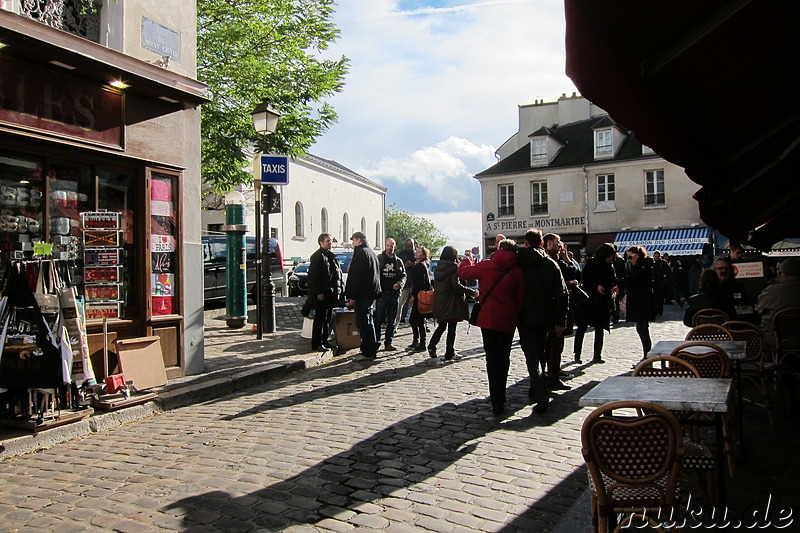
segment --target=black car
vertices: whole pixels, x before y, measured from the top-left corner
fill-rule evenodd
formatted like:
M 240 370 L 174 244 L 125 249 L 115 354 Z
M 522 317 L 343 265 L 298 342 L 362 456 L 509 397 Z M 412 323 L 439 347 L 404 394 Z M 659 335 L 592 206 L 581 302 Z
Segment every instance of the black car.
M 289 274 L 287 283 L 288 287 L 289 296 L 303 296 L 307 294 L 308 286 L 308 271 L 310 264 L 308 263 L 303 263 L 296 266 Z
M 225 234 L 208 234 L 202 236 L 204 276 L 204 304 L 217 303 L 224 303 L 226 298 L 227 276 L 226 269 L 227 243 Z M 270 271 L 276 294 L 281 294 L 286 284 L 284 275 L 281 251 L 277 239 L 270 238 Z M 255 237 L 246 236 L 246 259 L 247 269 L 246 273 L 247 287 L 247 292 L 249 299 L 254 301 L 253 296 L 255 292 L 256 272 Z

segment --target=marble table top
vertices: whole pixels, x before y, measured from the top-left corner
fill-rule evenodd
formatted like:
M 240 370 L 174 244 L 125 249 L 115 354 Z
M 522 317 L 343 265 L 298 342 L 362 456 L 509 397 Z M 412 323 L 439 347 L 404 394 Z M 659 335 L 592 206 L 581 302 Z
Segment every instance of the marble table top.
M 746 341 L 700 341 L 703 342 L 709 342 L 718 346 L 726 352 L 731 360 L 740 360 L 746 358 Z M 662 340 L 657 342 L 648 353 L 648 357 L 663 356 L 667 356 L 671 354 L 674 349 L 681 345 L 692 341 L 681 340 L 675 341 L 670 341 Z M 688 350 L 691 351 L 702 353 L 703 348 L 696 348 Z
M 579 400 L 579 406 L 598 407 L 614 401 L 641 401 L 650 402 L 670 410 L 677 410 L 714 413 L 724 413 L 728 411 L 728 398 L 730 394 L 732 379 L 712 378 L 646 377 L 614 376 L 603 380 Z

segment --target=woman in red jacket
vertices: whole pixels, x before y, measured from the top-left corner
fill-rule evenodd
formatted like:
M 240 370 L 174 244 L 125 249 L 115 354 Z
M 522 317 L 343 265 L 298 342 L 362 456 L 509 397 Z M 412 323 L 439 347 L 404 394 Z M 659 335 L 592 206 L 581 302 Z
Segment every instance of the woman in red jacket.
M 510 363 L 510 352 L 514 334 L 525 293 L 522 271 L 517 267 L 516 244 L 513 240 L 505 239 L 500 241 L 498 249 L 490 259 L 473 264 L 469 258 L 462 261 L 457 272 L 458 277 L 464 279 L 474 279 L 479 281 L 481 309 L 477 324 L 481 329 L 486 362 L 490 396 L 494 414 L 501 415 L 504 411 L 506 385 Z

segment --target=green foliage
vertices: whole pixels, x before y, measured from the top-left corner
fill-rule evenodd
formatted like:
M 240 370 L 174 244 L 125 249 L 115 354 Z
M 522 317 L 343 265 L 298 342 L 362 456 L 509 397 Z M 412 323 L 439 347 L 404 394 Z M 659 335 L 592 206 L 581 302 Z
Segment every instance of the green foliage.
M 324 99 L 342 90 L 349 63 L 347 57 L 331 60 L 318 57 L 340 33 L 331 20 L 335 4 L 333 0 L 198 0 L 198 79 L 208 85 L 210 102 L 201 107 L 202 151 L 202 177 L 215 191 L 226 191 L 239 184 L 251 182 L 252 176 L 247 169 L 252 148 L 261 148 L 262 139 L 253 129 L 251 112 L 264 98 L 282 115 L 276 132 L 268 138 L 269 151 L 290 155 L 302 155 L 318 136 L 325 132 L 337 118 L 335 111 Z
M 386 236 L 393 238 L 397 241 L 398 249 L 402 249 L 406 238 L 413 238 L 419 244 L 431 250 L 431 257 L 438 257 L 440 250 L 447 244 L 447 239 L 434 225 L 431 221 L 423 217 L 417 216 L 399 208 L 395 204 L 391 204 L 387 209 L 385 214 Z

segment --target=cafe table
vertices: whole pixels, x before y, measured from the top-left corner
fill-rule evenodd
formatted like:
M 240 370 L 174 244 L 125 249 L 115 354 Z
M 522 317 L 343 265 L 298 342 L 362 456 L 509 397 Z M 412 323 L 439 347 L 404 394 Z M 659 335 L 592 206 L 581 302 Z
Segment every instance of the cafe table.
M 738 441 L 740 452 L 744 457 L 745 451 L 745 444 L 743 422 L 742 388 L 741 377 L 741 363 L 747 356 L 747 345 L 746 341 L 732 341 L 700 340 L 696 341 L 682 340 L 675 341 L 671 340 L 662 340 L 656 342 L 647 355 L 647 357 L 666 356 L 670 355 L 677 347 L 690 342 L 705 342 L 713 344 L 725 351 L 732 362 L 736 379 L 736 393 L 738 412 L 737 420 L 739 429 L 738 434 Z M 696 348 L 688 348 L 687 351 L 702 353 L 703 349 L 701 346 Z
M 640 377 L 622 376 L 612 376 L 604 380 L 579 399 L 579 406 L 597 407 L 616 401 L 638 401 L 649 402 L 669 410 L 710 413 L 714 415 L 716 446 L 716 463 L 718 486 L 718 503 L 724 507 L 726 501 L 725 482 L 726 468 L 722 422 L 723 415 L 728 412 L 728 401 L 732 383 L 731 379 L 723 378 Z

